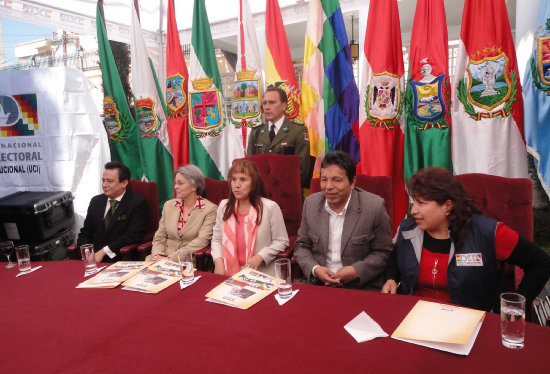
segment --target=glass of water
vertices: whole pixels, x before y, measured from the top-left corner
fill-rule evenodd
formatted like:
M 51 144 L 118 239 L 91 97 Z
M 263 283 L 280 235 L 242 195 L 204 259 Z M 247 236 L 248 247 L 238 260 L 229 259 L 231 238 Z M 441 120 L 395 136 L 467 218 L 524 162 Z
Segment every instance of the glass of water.
M 82 258 L 85 268 L 85 276 L 97 272 L 97 265 L 95 259 L 95 254 L 94 249 L 92 244 L 85 244 L 81 246 L 80 245 L 80 249 Z
M 187 284 L 191 284 L 194 280 L 194 274 L 192 254 L 190 253 L 181 253 L 178 255 L 178 259 L 181 272 L 181 279 L 182 283 Z
M 501 302 L 501 334 L 502 344 L 506 347 L 512 349 L 522 349 L 524 346 L 525 324 L 525 297 L 516 293 L 502 293 L 500 298 Z
M 11 262 L 10 257 L 11 253 L 13 252 L 14 246 L 13 242 L 11 241 L 5 241 L 0 243 L 0 252 L 7 256 L 8 261 L 9 263 L 4 267 L 10 269 L 11 268 L 15 267 L 15 264 Z
M 16 256 L 18 261 L 19 271 L 21 272 L 25 272 L 31 270 L 31 265 L 30 258 L 29 249 L 28 245 L 22 245 L 15 248 L 16 252 Z
M 284 299 L 289 298 L 292 294 L 291 271 L 291 265 L 289 259 L 279 259 L 275 261 L 275 268 L 276 280 L 278 288 L 278 293 L 279 297 Z

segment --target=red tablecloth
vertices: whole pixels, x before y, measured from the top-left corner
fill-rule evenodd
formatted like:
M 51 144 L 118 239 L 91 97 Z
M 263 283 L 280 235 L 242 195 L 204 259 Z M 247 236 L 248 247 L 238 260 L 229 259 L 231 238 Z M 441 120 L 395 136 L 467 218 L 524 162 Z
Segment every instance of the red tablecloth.
M 75 289 L 76 285 L 83 281 L 83 265 L 80 261 L 42 262 L 44 268 L 16 279 L 17 270 L 0 268 L 0 373 L 167 373 L 171 372 L 198 373 L 393 373 L 545 372 L 550 348 L 550 330 L 528 323 L 526 330 L 526 344 L 523 350 L 508 350 L 501 345 L 499 315 L 487 314 L 470 355 L 465 357 L 426 348 L 388 338 L 380 338 L 359 344 L 342 327 L 362 311 L 367 312 L 390 336 L 419 298 L 359 291 L 300 285 L 294 285 L 301 290 L 296 297 L 283 306 L 279 306 L 272 295 L 246 311 L 203 301 L 207 292 L 226 278 L 207 273 L 194 285 L 182 291 L 177 284 L 157 294 L 146 294 L 115 289 Z

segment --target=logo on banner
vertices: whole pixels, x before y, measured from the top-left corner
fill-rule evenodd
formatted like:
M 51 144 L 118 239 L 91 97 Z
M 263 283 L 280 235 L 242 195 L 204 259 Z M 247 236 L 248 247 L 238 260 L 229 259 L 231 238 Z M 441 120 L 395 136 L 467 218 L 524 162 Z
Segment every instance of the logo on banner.
M 148 97 L 142 98 L 136 101 L 136 122 L 141 133 L 141 137 L 158 137 L 158 131 L 162 123 L 161 119 L 156 117 L 155 108 L 155 101 Z
M 222 120 L 220 95 L 218 89 L 213 88 L 213 79 L 205 77 L 196 79 L 192 81 L 192 86 L 195 91 L 190 92 L 189 109 L 191 116 L 191 129 L 199 139 L 206 136 L 218 136 L 221 132 L 224 126 Z
M 510 72 L 509 63 L 509 59 L 505 53 L 501 52 L 500 48 L 493 47 L 491 48 L 485 48 L 483 52 L 500 52 L 497 56 L 486 56 L 476 60 L 472 57 L 483 55 L 479 50 L 471 57 L 466 69 L 467 77 L 459 83 L 458 92 L 458 98 L 463 104 L 466 112 L 473 118 L 477 120 L 485 118 L 508 117 L 512 112 L 512 105 L 516 99 L 517 91 L 516 87 L 517 81 L 517 72 L 514 71 Z
M 25 94 L 23 95 L 0 95 L 0 137 L 33 136 L 35 131 L 39 129 L 36 94 Z
M 365 106 L 366 114 L 371 126 L 376 127 L 382 126 L 388 129 L 393 129 L 398 123 L 402 111 L 401 94 L 399 87 L 399 76 L 386 72 L 378 74 L 373 72 L 370 82 L 366 89 L 366 95 Z
M 236 73 L 237 79 L 234 86 L 232 102 L 232 122 L 236 128 L 242 128 L 243 126 L 252 127 L 260 123 L 260 109 L 259 86 L 260 79 L 256 77 L 256 70 L 245 70 Z
M 171 113 L 172 117 L 178 116 L 182 116 L 186 113 L 183 113 L 186 106 L 186 96 L 184 91 L 183 86 L 185 79 L 181 74 L 178 73 L 167 78 L 166 89 L 166 101 L 167 107 Z
M 448 128 L 448 122 L 444 117 L 447 112 L 445 98 L 449 99 L 448 83 L 445 79 L 447 75 L 443 74 L 436 76 L 432 75 L 432 66 L 427 63 L 427 58 L 420 61 L 423 65 L 421 67 L 421 73 L 423 78 L 418 81 L 410 79 L 408 83 L 409 87 L 406 103 L 409 123 L 417 127 L 418 130 L 426 130 L 430 128 Z M 443 89 L 444 84 L 446 88 L 444 96 Z

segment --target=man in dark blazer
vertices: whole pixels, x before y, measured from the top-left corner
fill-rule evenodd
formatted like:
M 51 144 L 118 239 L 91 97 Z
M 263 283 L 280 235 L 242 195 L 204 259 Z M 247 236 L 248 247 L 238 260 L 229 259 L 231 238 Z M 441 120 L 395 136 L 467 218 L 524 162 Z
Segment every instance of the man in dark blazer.
M 148 222 L 148 206 L 145 198 L 126 189 L 130 178 L 130 171 L 127 166 L 119 162 L 107 162 L 105 168 L 102 179 L 102 186 L 104 193 L 93 197 L 90 202 L 84 224 L 78 236 L 77 243 L 79 247 L 84 244 L 93 244 L 96 258 L 96 262 L 106 261 L 111 262 L 118 261 L 117 256 L 121 247 L 140 242 L 145 234 Z
M 301 180 L 301 185 L 306 187 L 309 176 L 310 150 L 309 135 L 306 127 L 289 120 L 284 115 L 287 105 L 287 96 L 284 90 L 278 87 L 269 86 L 264 94 L 262 104 L 264 117 L 266 122 L 252 129 L 249 139 L 247 149 L 247 155 L 253 155 L 267 153 L 274 153 L 282 155 L 295 155 L 299 156 Z
M 321 285 L 372 290 L 380 290 L 383 284 L 383 276 L 392 248 L 390 220 L 384 206 L 384 200 L 380 197 L 355 187 L 355 160 L 346 152 L 336 151 L 327 154 L 321 164 L 321 192 L 315 193 L 305 199 L 302 220 L 295 246 L 294 254 L 309 283 Z

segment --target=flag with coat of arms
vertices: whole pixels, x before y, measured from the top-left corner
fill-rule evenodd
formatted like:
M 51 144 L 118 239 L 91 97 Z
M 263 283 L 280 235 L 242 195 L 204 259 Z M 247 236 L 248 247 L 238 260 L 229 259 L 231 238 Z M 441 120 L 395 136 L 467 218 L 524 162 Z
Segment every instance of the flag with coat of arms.
M 244 156 L 243 147 L 237 132 L 227 126 L 228 119 L 225 110 L 221 79 L 219 71 L 204 0 L 194 0 L 190 63 L 189 68 L 189 80 L 192 87 L 189 88 L 190 138 L 190 162 L 198 166 L 206 177 L 221 180 L 226 178 L 233 160 Z
M 505 0 L 465 0 L 457 62 L 453 79 L 451 112 L 453 126 L 451 139 L 454 174 L 481 173 L 513 178 L 528 178 L 526 151 L 524 139 L 522 88 L 520 84 L 514 44 L 509 23 Z
M 285 117 L 296 122 L 303 122 L 301 110 L 301 96 L 292 60 L 281 13 L 278 0 L 266 0 L 265 25 L 265 75 L 266 85 L 273 85 L 281 88 L 286 92 L 288 100 L 285 112 Z
M 363 68 L 360 92 L 359 128 L 361 154 L 360 169 L 362 174 L 373 176 L 388 176 L 392 178 L 394 208 L 392 232 L 396 232 L 399 223 L 406 215 L 408 208 L 408 197 L 406 193 L 403 172 L 403 146 L 404 142 L 403 123 L 403 107 L 405 84 L 401 34 L 397 0 L 370 0 L 364 48 L 365 61 Z
M 246 152 L 247 144 L 247 140 L 252 128 L 261 124 L 261 104 L 263 88 L 262 79 L 263 72 L 260 55 L 254 24 L 254 20 L 247 0 L 239 0 L 239 12 L 237 54 L 237 60 L 235 78 L 231 108 L 231 121 L 242 140 L 243 152 Z
M 523 87 L 523 95 L 525 110 L 524 120 L 525 124 L 525 135 L 528 152 L 533 155 L 538 176 L 545 191 L 550 198 L 550 71 L 550 1 L 542 1 L 541 3 L 535 30 L 532 55 L 527 64 Z
M 111 160 L 123 162 L 130 170 L 132 178 L 137 179 L 141 179 L 144 174 L 139 136 L 137 128 L 127 102 L 126 97 L 107 35 L 104 19 L 103 8 L 103 0 L 99 0 L 97 4 L 96 13 L 98 48 L 99 59 L 102 76 L 102 82 L 104 94 L 103 108 L 104 112 L 104 126 L 108 135 L 108 139 L 111 156 Z
M 168 112 L 167 113 L 167 128 L 173 153 L 174 163 L 174 170 L 178 167 L 189 163 L 188 109 L 187 101 L 188 91 L 188 72 L 181 46 L 175 15 L 174 0 L 169 0 L 167 14 L 167 36 L 166 59 L 166 100 Z
M 448 68 L 448 42 L 445 10 L 443 0 L 418 0 L 417 2 L 410 43 L 410 62 L 409 77 L 406 87 L 405 111 L 404 176 L 406 181 L 419 169 L 431 166 L 438 166 L 452 171 L 451 150 L 450 146 L 451 138 L 451 117 L 450 113 L 451 91 Z
M 156 182 L 160 210 L 165 201 L 173 197 L 172 175 L 173 171 L 173 159 L 171 153 L 171 147 L 168 135 L 164 101 L 149 57 L 136 9 L 132 6 L 131 41 L 132 89 L 135 99 L 135 111 L 136 121 L 141 139 L 140 144 L 142 150 L 145 179 L 151 182 Z

